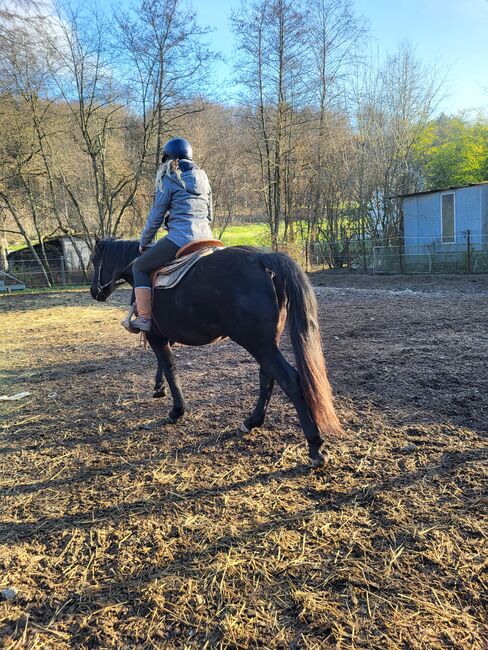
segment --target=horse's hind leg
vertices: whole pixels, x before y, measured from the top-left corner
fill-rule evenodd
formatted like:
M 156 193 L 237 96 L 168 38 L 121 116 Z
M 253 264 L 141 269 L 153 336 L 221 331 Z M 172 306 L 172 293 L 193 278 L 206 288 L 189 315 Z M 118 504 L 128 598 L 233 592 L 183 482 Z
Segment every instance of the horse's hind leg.
M 271 398 L 275 380 L 263 372 L 262 368 L 260 368 L 259 378 L 260 380 L 260 387 L 259 398 L 252 414 L 247 418 L 245 420 L 240 429 L 244 432 L 250 432 L 253 428 L 262 426 L 263 425 L 268 405 Z
M 296 409 L 302 429 L 307 440 L 310 459 L 312 467 L 317 467 L 323 465 L 324 459 L 319 450 L 323 442 L 321 438 L 319 429 L 311 416 L 309 408 L 304 396 L 301 386 L 298 373 L 286 360 L 275 345 L 257 354 L 256 357 L 264 372 L 270 377 L 274 377 L 285 393 L 293 403 Z

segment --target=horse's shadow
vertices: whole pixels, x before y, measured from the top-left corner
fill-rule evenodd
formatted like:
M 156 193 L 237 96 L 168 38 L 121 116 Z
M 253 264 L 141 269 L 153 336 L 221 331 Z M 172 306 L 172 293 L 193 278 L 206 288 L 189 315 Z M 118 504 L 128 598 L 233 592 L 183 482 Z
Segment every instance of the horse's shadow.
M 16 484 L 14 488 L 1 490 L 0 494 L 13 494 L 17 495 L 34 493 L 46 489 L 55 489 L 75 483 L 86 483 L 98 477 L 110 477 L 127 470 L 137 470 L 150 467 L 165 461 L 183 457 L 192 454 L 197 454 L 212 448 L 220 448 L 223 443 L 245 439 L 246 434 L 238 426 L 210 436 L 206 436 L 204 431 L 197 432 L 193 431 L 193 436 L 201 438 L 196 442 L 192 442 L 152 456 L 148 458 L 142 458 L 99 467 L 82 468 L 77 472 L 63 478 L 32 483 Z M 82 438 L 75 436 L 59 443 L 65 446 L 69 447 L 79 444 L 82 439 L 86 444 L 86 436 Z M 93 442 L 93 448 L 98 447 L 113 436 L 110 431 L 107 435 Z M 32 449 L 38 451 L 44 447 L 48 449 L 52 448 L 52 444 L 40 445 L 36 444 L 22 448 L 27 450 Z M 4 447 L 0 449 L 0 453 L 8 453 L 19 452 L 18 448 Z M 133 435 L 133 429 L 120 430 L 119 436 Z M 290 473 L 301 472 L 300 465 L 295 470 L 291 469 Z M 170 430 L 175 425 L 168 425 Z

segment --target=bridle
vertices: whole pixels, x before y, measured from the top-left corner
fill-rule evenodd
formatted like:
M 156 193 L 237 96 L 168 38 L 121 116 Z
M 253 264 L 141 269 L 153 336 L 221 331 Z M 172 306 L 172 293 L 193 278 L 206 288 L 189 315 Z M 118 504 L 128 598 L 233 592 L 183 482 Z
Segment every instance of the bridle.
M 108 282 L 102 285 L 101 284 L 102 262 L 102 258 L 101 256 L 98 270 L 97 287 L 97 298 L 104 292 L 107 287 L 111 286 L 113 287 L 112 292 L 116 287 L 125 283 L 125 280 L 120 277 L 134 262 L 134 259 L 126 265 L 121 271 L 119 275 L 119 279 L 115 280 L 113 278 Z

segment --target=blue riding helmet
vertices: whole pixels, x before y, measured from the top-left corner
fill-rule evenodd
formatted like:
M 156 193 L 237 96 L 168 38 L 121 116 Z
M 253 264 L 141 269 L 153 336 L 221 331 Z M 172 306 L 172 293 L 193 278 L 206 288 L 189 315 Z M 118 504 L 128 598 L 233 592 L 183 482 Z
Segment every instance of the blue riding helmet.
M 191 144 L 186 140 L 182 138 L 175 138 L 170 140 L 164 145 L 162 159 L 162 164 L 169 160 L 182 159 L 192 160 L 193 154 Z

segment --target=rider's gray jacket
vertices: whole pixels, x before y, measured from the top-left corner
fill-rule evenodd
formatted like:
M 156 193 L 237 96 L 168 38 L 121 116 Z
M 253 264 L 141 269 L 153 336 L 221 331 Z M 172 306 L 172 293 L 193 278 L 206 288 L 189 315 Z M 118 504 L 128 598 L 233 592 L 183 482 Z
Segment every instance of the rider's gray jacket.
M 168 230 L 168 239 L 180 247 L 195 239 L 212 239 L 210 224 L 212 217 L 212 196 L 210 184 L 205 172 L 189 161 L 180 161 L 181 176 L 175 173 L 165 174 L 159 181 L 154 203 L 148 217 L 140 239 L 141 246 L 146 248 L 152 241 L 163 222 Z

